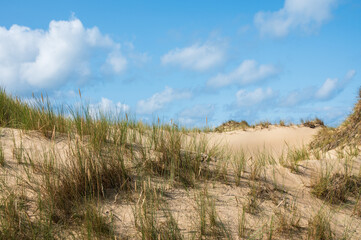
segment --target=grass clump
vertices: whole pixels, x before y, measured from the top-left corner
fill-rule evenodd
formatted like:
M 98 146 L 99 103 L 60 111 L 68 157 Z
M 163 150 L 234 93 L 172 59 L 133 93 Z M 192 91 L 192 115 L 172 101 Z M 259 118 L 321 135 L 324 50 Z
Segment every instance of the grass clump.
M 167 207 L 165 202 L 161 197 L 159 190 L 152 186 L 150 181 L 146 182 L 143 182 L 143 186 L 137 203 L 133 212 L 135 220 L 135 226 L 141 235 L 141 239 L 173 239 L 177 240 L 184 239 L 180 232 L 180 230 L 176 221 Z
M 306 147 L 304 146 L 303 146 L 299 148 L 292 148 L 288 147 L 287 153 L 286 157 L 282 154 L 279 160 L 281 165 L 285 167 L 290 169 L 292 172 L 297 173 L 299 172 L 299 162 L 310 158 L 310 155 Z
M 244 130 L 250 127 L 250 126 L 247 121 L 243 120 L 239 122 L 233 120 L 229 120 L 231 121 L 228 121 L 215 128 L 215 131 L 218 132 L 224 132 L 231 131 L 235 130 L 240 129 Z
M 235 182 L 236 186 L 239 186 L 240 184 L 240 182 L 246 167 L 246 158 L 245 154 L 243 150 L 241 150 L 241 151 L 233 156 L 233 167 L 235 174 Z
M 13 191 L 9 191 L 1 198 L 0 209 L 0 239 L 62 239 L 70 237 L 76 238 L 99 239 L 113 239 L 114 237 L 111 221 L 108 217 L 103 216 L 98 207 L 88 202 L 79 207 L 79 211 L 72 218 L 73 227 L 71 230 L 68 224 L 61 224 L 54 222 L 53 216 L 50 215 L 44 208 L 47 203 L 44 203 L 36 206 L 36 209 L 32 206 L 33 202 L 31 199 L 20 193 Z
M 20 146 L 16 146 L 15 142 L 14 141 L 13 156 L 15 160 L 16 158 L 17 163 L 20 164 L 23 162 L 24 152 L 24 150 L 22 142 L 21 141 Z
M 279 190 L 268 184 L 266 184 L 256 181 L 258 182 L 250 182 L 250 189 L 247 195 L 246 203 L 243 206 L 247 213 L 254 214 L 254 215 L 260 212 L 261 210 L 261 203 L 266 200 L 270 200 L 274 202 L 279 198 L 278 192 Z
M 8 186 L 5 182 L 1 182 L 0 186 L 1 190 L 0 207 L 0 239 L 55 239 L 57 236 L 61 238 L 61 229 L 52 222 L 49 215 L 43 213 L 42 208 L 34 209 L 32 200 L 24 194 L 24 189 L 21 189 Z
M 360 194 L 357 199 L 357 200 L 353 209 L 353 214 L 361 218 L 361 194 Z
M 88 203 L 83 207 L 84 209 L 82 212 L 81 217 L 83 228 L 83 235 L 88 239 L 106 239 L 104 238 L 111 239 L 117 239 L 113 237 L 115 233 L 113 229 L 112 219 L 108 217 L 103 215 L 100 208 L 96 206 L 92 203 Z
M 265 172 L 265 167 L 268 165 L 272 165 L 276 163 L 274 158 L 272 154 L 268 150 L 264 149 L 255 151 L 249 159 L 251 163 L 249 164 L 250 168 L 250 172 L 249 176 L 250 180 L 257 180 L 261 179 L 263 173 L 264 176 Z
M 306 127 L 312 128 L 321 127 L 325 126 L 323 121 L 317 117 L 312 120 L 305 120 L 301 119 L 301 124 Z
M 259 122 L 254 125 L 255 127 L 260 126 L 262 130 L 264 128 L 269 128 L 269 126 L 273 125 L 268 121 L 261 121 Z
M 0 141 L 0 166 L 4 167 L 6 163 L 5 160 L 4 152 L 2 143 Z
M 27 208 L 27 200 L 14 193 L 9 193 L 2 197 L 0 207 L 0 239 L 14 239 L 18 238 L 25 239 L 31 239 L 36 236 L 40 238 L 41 234 L 34 230 L 34 226 L 35 227 L 28 217 Z
M 199 234 L 200 234 L 199 238 L 202 239 L 204 238 L 229 239 L 231 238 L 229 233 L 225 226 L 219 217 L 216 210 L 215 203 L 214 199 L 209 195 L 207 189 L 204 189 L 204 191 L 200 192 L 196 198 L 197 204 L 197 209 L 199 217 Z
M 98 156 L 92 152 L 90 152 L 78 142 L 73 150 L 73 159 L 63 168 L 47 171 L 43 177 L 43 182 L 41 191 L 44 199 L 48 199 L 53 205 L 53 207 L 59 211 L 58 217 L 63 220 L 67 219 L 71 216 L 73 209 L 77 207 L 77 204 L 87 199 L 98 199 L 102 197 L 105 197 L 107 189 L 114 189 L 117 191 L 126 191 L 131 189 L 131 179 L 124 165 L 123 161 L 115 156 L 108 157 Z
M 255 189 L 255 187 L 252 187 L 252 190 L 248 193 L 248 197 L 244 206 L 244 211 L 251 214 L 255 214 L 259 213 L 261 209 L 260 206 L 261 202 L 259 198 L 258 199 L 258 194 Z
M 275 213 L 275 232 L 278 234 L 285 236 L 290 236 L 301 231 L 302 228 L 300 224 L 301 218 L 299 213 L 296 207 L 295 202 L 290 208 L 288 212 L 285 208 L 285 210 L 276 210 Z
M 308 222 L 308 239 L 317 240 L 330 240 L 334 239 L 334 234 L 331 228 L 330 220 L 330 216 L 326 214 L 323 210 L 321 210 L 317 212 L 317 214 L 312 217 Z
M 238 220 L 238 236 L 240 239 L 245 238 L 249 236 L 249 233 L 247 228 L 247 224 L 246 211 L 244 207 L 242 207 L 242 213 L 239 213 Z
M 0 109 L 0 126 L 4 127 L 17 128 L 28 130 L 37 130 L 41 131 L 44 135 L 50 138 L 53 134 L 54 130 L 62 132 L 67 132 L 69 120 L 65 117 L 65 113 L 64 108 L 61 107 L 55 110 L 55 109 L 50 103 L 49 98 L 44 98 L 42 94 L 40 99 L 34 99 L 34 101 L 26 102 L 14 97 L 7 95 L 4 89 L 0 87 L 0 106 L 2 106 Z
M 314 147 L 323 149 L 327 151 L 334 149 L 338 147 L 349 146 L 353 144 L 359 145 L 361 141 L 361 95 L 359 90 L 358 100 L 353 109 L 353 111 L 343 123 L 338 127 L 334 129 L 330 128 L 325 128 L 320 131 L 315 138 L 310 144 L 310 147 Z
M 312 193 L 317 197 L 325 200 L 328 202 L 335 204 L 341 203 L 347 201 L 348 196 L 352 195 L 355 196 L 360 193 L 361 185 L 361 178 L 356 176 L 351 175 L 347 175 L 339 173 L 331 174 L 327 172 L 325 173 L 321 172 L 314 182 L 312 186 Z
M 325 154 L 324 152 L 319 149 L 315 148 L 313 149 L 311 149 L 312 156 L 316 159 L 318 160 L 322 160 L 321 159 Z
M 111 190 L 123 194 L 128 192 L 132 187 L 132 180 L 122 160 L 113 148 L 112 154 L 105 156 L 92 151 L 92 147 L 78 141 L 74 141 L 69 144 L 70 152 L 67 158 L 66 162 L 62 163 L 62 159 L 53 152 L 45 152 L 35 161 L 29 156 L 23 166 L 26 173 L 26 177 L 22 181 L 27 188 L 36 199 L 34 202 L 35 208 L 40 210 L 36 214 L 36 216 L 43 216 L 51 226 L 55 226 L 61 229 L 61 234 L 69 230 L 77 236 L 80 235 L 90 239 L 97 238 L 113 238 L 114 234 L 111 218 L 103 216 L 100 207 L 96 206 L 107 196 L 108 190 Z
M 194 186 L 196 181 L 197 180 L 211 177 L 215 175 L 210 169 L 209 164 L 210 161 L 215 161 L 221 153 L 216 146 L 209 148 L 206 140 L 194 138 L 190 139 L 180 132 L 177 126 L 173 126 L 169 128 L 158 126 L 153 131 L 150 146 L 152 146 L 153 156 L 151 158 L 152 152 L 146 152 L 147 150 L 143 149 L 139 163 L 138 169 L 148 170 L 149 172 L 166 178 L 173 182 L 175 181 L 180 182 L 186 186 Z
M 267 186 L 262 184 L 258 182 L 252 182 L 254 183 L 250 183 L 250 190 L 247 195 L 247 200 L 245 205 L 244 206 L 244 210 L 248 213 L 252 214 L 256 214 L 260 212 L 261 211 L 261 207 L 260 207 L 262 199 L 263 200 L 268 200 L 272 198 L 272 194 L 271 192 L 272 190 Z
M 279 123 L 279 125 L 283 127 L 286 126 L 285 121 L 284 120 L 280 120 Z

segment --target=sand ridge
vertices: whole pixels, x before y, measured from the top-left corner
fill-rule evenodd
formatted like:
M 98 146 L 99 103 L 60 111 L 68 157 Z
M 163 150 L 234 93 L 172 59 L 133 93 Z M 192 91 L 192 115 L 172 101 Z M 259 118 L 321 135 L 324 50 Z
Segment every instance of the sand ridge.
M 314 136 L 315 136 L 321 128 L 313 128 L 298 126 L 281 127 L 277 126 L 270 126 L 267 128 L 255 128 L 257 129 L 250 128 L 243 130 L 237 130 L 228 132 L 216 133 L 218 132 L 213 132 L 206 134 L 207 137 L 211 143 L 225 145 L 229 146 L 233 151 L 237 151 L 241 149 L 251 151 L 255 151 L 263 149 L 271 150 L 278 154 L 280 153 L 288 147 L 300 147 L 309 144 Z

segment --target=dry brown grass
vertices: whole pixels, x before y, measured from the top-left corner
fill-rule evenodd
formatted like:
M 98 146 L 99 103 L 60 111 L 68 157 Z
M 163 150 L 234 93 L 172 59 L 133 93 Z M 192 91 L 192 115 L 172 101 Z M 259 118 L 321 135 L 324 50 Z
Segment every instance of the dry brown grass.
M 350 176 L 343 174 L 338 173 L 334 174 L 325 173 L 321 173 L 316 179 L 312 186 L 312 192 L 314 195 L 331 203 L 338 204 L 336 203 L 346 202 L 349 196 L 351 195 L 355 196 L 360 193 L 361 189 L 361 178 L 356 176 Z
M 361 95 L 359 95 L 358 101 L 355 105 L 352 113 L 348 117 L 340 126 L 335 129 L 330 128 L 326 128 L 319 132 L 314 141 L 310 142 L 310 147 L 314 147 L 321 148 L 325 150 L 329 150 L 348 145 L 360 144 L 361 140 Z
M 250 127 L 250 125 L 244 120 L 243 120 L 239 122 L 233 120 L 229 120 L 231 121 L 228 121 L 215 128 L 215 131 L 218 132 L 224 132 L 231 131 L 235 130 L 240 129 L 244 130 Z
M 330 219 L 330 214 L 324 213 L 326 212 L 322 209 L 316 213 L 308 222 L 308 239 L 317 240 L 330 240 L 334 239 L 334 234 L 331 228 Z
M 315 119 L 311 120 L 305 120 L 307 121 L 301 120 L 301 122 L 303 126 L 312 128 L 321 127 L 325 126 L 323 121 L 320 119 L 316 117 Z
M 361 218 L 361 195 L 358 197 L 353 210 L 353 214 L 354 214 L 359 217 Z

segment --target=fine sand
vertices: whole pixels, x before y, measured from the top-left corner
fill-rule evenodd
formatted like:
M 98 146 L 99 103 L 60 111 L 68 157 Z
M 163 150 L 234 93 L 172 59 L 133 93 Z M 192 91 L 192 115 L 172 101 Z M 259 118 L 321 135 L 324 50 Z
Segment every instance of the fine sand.
M 235 152 L 241 150 L 254 152 L 259 150 L 266 149 L 270 152 L 272 152 L 277 155 L 281 153 L 289 147 L 294 148 L 303 146 L 309 144 L 313 137 L 318 132 L 320 128 L 314 128 L 294 126 L 286 127 L 269 126 L 268 128 L 262 128 L 264 129 L 257 128 L 255 129 L 251 128 L 244 130 L 238 130 L 227 132 L 217 133 L 217 132 L 205 134 L 211 143 L 225 145 Z
M 226 173 L 226 179 L 220 180 L 200 181 L 195 188 L 174 187 L 165 180 L 157 181 L 156 186 L 163 189 L 168 208 L 178 224 L 181 234 L 187 239 L 193 238 L 199 223 L 197 196 L 206 189 L 210 197 L 214 199 L 219 221 L 223 224 L 233 239 L 239 239 L 239 223 L 242 210 L 249 203 L 252 193 L 252 186 L 257 186 L 260 195 L 256 201 L 257 205 L 257 213 L 245 213 L 245 228 L 249 237 L 255 239 L 267 239 L 271 219 L 275 222 L 273 227 L 277 229 L 279 219 L 275 215 L 282 213 L 284 217 L 289 217 L 293 214 L 299 218 L 299 227 L 290 235 L 275 233 L 274 239 L 307 239 L 307 230 L 309 226 L 309 220 L 321 209 L 325 211 L 332 217 L 331 226 L 336 236 L 342 236 L 347 228 L 352 239 L 361 239 L 361 218 L 354 215 L 352 206 L 334 206 L 326 203 L 311 194 L 311 186 L 313 177 L 322 170 L 323 166 L 334 166 L 333 171 L 341 171 L 343 164 L 343 160 L 334 158 L 335 154 L 324 153 L 319 161 L 310 155 L 310 159 L 298 162 L 299 172 L 294 172 L 277 162 L 263 167 L 260 179 L 254 180 L 250 179 L 255 158 L 248 159 L 246 170 L 239 183 L 235 185 L 235 170 L 232 159 L 224 159 L 210 164 L 225 169 Z M 241 149 L 251 154 L 263 150 L 276 155 L 297 147 L 307 146 L 320 128 L 311 128 L 295 126 L 285 127 L 270 126 L 269 128 L 240 130 L 220 133 L 214 132 L 200 134 L 208 139 L 210 143 L 228 147 L 232 153 L 236 153 Z M 66 137 L 50 140 L 34 132 L 26 132 L 10 129 L 1 129 L 0 139 L 8 166 L 2 170 L 2 174 L 9 177 L 23 175 L 22 168 L 15 159 L 13 153 L 14 145 L 20 146 L 28 152 L 39 156 L 44 151 L 56 151 L 60 161 L 66 159 L 69 152 L 70 143 Z M 102 201 L 104 215 L 112 214 L 117 233 L 126 239 L 137 239 L 142 238 L 134 225 L 134 201 L 119 200 L 115 197 Z M 353 167 L 357 172 L 361 167 L 361 160 L 360 155 L 353 161 Z

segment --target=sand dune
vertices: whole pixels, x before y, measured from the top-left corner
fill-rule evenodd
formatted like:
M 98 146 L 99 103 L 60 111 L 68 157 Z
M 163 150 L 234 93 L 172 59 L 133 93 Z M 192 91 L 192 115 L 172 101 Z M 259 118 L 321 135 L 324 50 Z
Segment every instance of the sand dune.
M 209 138 L 210 142 L 214 144 L 218 143 L 222 145 L 228 145 L 233 151 L 237 151 L 241 149 L 248 151 L 256 151 L 264 148 L 276 154 L 280 153 L 288 147 L 300 147 L 309 144 L 313 138 L 313 136 L 317 134 L 320 128 L 312 128 L 296 126 L 285 127 L 271 126 L 268 128 L 262 128 L 264 129 L 256 128 L 257 129 L 250 128 L 246 130 L 238 130 L 227 132 L 219 133 L 215 132 L 207 134 L 208 139 Z
M 294 230 L 290 235 L 278 233 L 277 239 L 288 239 L 293 235 L 294 239 L 306 239 L 309 220 L 321 209 L 325 209 L 329 212 L 333 210 L 333 206 L 325 203 L 311 194 L 312 178 L 328 164 L 332 164 L 334 172 L 341 172 L 344 167 L 344 162 L 337 158 L 331 159 L 328 154 L 323 156 L 321 160 L 305 160 L 298 162 L 298 172 L 294 172 L 289 168 L 278 163 L 264 166 L 258 180 L 251 180 L 251 175 L 255 166 L 256 158 L 248 159 L 247 166 L 238 185 L 235 185 L 235 171 L 232 158 L 210 163 L 226 170 L 226 180 L 214 181 L 210 184 L 200 181 L 196 188 L 186 189 L 172 187 L 166 179 L 156 184 L 161 184 L 166 193 L 167 206 L 176 220 L 181 232 L 185 239 L 190 239 L 195 236 L 194 229 L 197 225 L 198 218 L 197 211 L 198 205 L 197 198 L 204 188 L 215 202 L 218 217 L 222 220 L 231 236 L 236 240 L 239 236 L 238 222 L 241 209 L 248 205 L 252 198 L 252 186 L 256 186 L 256 213 L 246 213 L 247 226 L 250 236 L 261 238 L 267 236 L 270 219 L 281 212 L 286 217 L 296 213 L 299 218 L 299 229 Z M 265 149 L 268 153 L 272 152 L 277 154 L 287 150 L 287 146 L 294 148 L 309 144 L 313 137 L 321 128 L 310 128 L 297 126 L 287 127 L 270 126 L 270 128 L 241 130 L 219 133 L 215 132 L 198 134 L 207 138 L 211 144 L 218 144 L 228 147 L 235 152 L 241 149 L 251 152 Z M 15 145 L 23 147 L 25 151 L 35 156 L 48 151 L 54 151 L 58 154 L 57 161 L 68 159 L 69 149 L 74 143 L 60 137 L 55 141 L 46 138 L 35 131 L 24 131 L 6 128 L 1 130 L 0 138 L 4 152 L 7 167 L 0 170 L 6 175 L 7 182 L 16 186 L 16 179 L 25 176 L 22 167 L 14 157 L 13 152 Z M 123 201 L 117 202 L 116 198 L 111 197 L 102 203 L 104 214 L 112 214 L 116 228 L 121 235 L 125 234 L 129 239 L 140 239 L 140 234 L 134 226 L 134 203 Z M 342 208 L 342 211 L 334 211 L 332 226 L 334 233 L 341 237 L 350 220 L 354 225 L 350 226 L 353 235 L 350 239 L 359 239 L 361 229 L 357 227 L 361 224 L 359 217 L 354 217 L 352 208 Z M 361 157 L 356 157 L 352 164 L 355 176 L 361 167 Z M 297 211 L 290 207 L 297 200 Z M 279 232 L 280 227 L 276 224 L 274 228 Z M 263 229 L 259 234 L 257 229 Z M 353 204 L 356 200 L 352 198 Z M 280 186 L 282 190 L 277 190 Z

